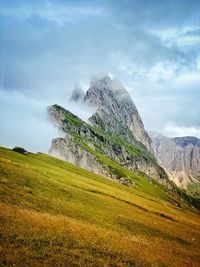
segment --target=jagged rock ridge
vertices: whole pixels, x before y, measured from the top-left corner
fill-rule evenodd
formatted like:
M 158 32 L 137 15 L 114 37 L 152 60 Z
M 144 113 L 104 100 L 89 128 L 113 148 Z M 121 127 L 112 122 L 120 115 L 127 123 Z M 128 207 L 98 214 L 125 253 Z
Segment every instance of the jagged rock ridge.
M 114 81 L 107 76 L 92 80 L 90 87 L 84 96 L 84 101 L 85 105 L 92 105 L 97 110 L 89 119 L 89 124 L 81 120 L 70 112 L 57 105 L 49 106 L 49 114 L 51 119 L 54 123 L 64 134 L 64 138 L 53 139 L 50 153 L 86 169 L 115 179 L 122 178 L 120 172 L 120 167 L 116 167 L 115 163 L 132 171 L 145 174 L 166 184 L 168 180 L 166 175 L 162 168 L 158 165 L 154 156 L 151 152 L 151 141 L 144 128 L 142 121 L 136 108 L 128 93 L 118 81 Z M 82 97 L 72 97 L 71 99 L 77 102 L 82 101 Z
M 159 134 L 154 134 L 151 136 L 153 148 L 156 156 L 159 162 L 169 173 L 169 177 L 179 186 L 186 188 L 192 183 L 198 183 L 200 180 L 200 139 L 193 137 L 188 136 L 186 137 L 181 137 L 169 138 L 163 135 Z
M 136 107 L 131 98 L 128 92 L 125 90 L 120 81 L 116 80 L 112 80 L 108 75 L 99 79 L 95 78 L 91 81 L 91 85 L 86 93 L 85 98 L 85 102 L 89 102 L 96 108 L 96 112 L 90 119 L 95 127 L 100 127 L 99 120 L 100 118 L 104 123 L 105 127 L 104 131 L 107 133 L 112 132 L 116 133 L 122 137 L 128 139 L 129 141 L 133 141 L 133 137 L 140 142 L 150 150 L 151 150 L 151 141 L 147 133 L 144 128 L 142 121 Z
M 189 145 L 191 145 L 195 146 L 200 147 L 200 139 L 197 138 L 192 136 L 187 136 L 183 137 L 178 137 L 172 138 L 170 139 L 176 143 L 176 145 L 183 147 L 183 148 Z

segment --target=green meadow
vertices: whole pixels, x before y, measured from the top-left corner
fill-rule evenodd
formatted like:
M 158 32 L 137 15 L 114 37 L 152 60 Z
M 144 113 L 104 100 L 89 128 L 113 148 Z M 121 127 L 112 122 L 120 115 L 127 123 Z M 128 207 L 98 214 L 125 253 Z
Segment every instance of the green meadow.
M 131 172 L 118 165 L 114 165 L 108 159 L 108 165 L 123 174 L 134 182 L 134 187 L 129 187 L 92 173 L 73 165 L 42 153 L 24 155 L 2 147 L 0 151 L 0 251 L 0 266 L 146 266 L 200 266 L 200 219 L 198 207 L 198 202 L 185 194 L 169 191 L 157 183 L 137 174 Z M 106 158 L 100 159 L 106 164 Z

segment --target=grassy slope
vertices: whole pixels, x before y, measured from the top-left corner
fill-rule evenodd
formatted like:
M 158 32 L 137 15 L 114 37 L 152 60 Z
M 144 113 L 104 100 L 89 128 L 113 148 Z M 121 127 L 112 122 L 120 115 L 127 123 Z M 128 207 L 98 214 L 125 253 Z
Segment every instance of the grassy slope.
M 140 144 L 140 145 L 133 142 L 128 143 L 126 139 L 112 133 L 108 134 L 109 133 L 105 134 L 105 125 L 103 121 L 98 117 L 94 117 L 99 121 L 95 123 L 101 127 L 97 129 L 83 121 L 78 117 L 62 107 L 58 105 L 53 105 L 54 109 L 62 113 L 65 118 L 62 122 L 63 122 L 63 126 L 62 130 L 65 132 L 69 132 L 72 137 L 74 137 L 74 142 L 81 147 L 92 154 L 96 156 L 97 160 L 100 163 L 107 166 L 110 174 L 113 174 L 120 179 L 120 177 L 128 181 L 134 180 L 136 187 L 141 186 L 149 194 L 156 194 L 155 189 L 156 181 L 155 177 L 149 177 L 144 173 L 140 171 L 138 174 L 132 172 L 126 168 L 126 164 L 121 165 L 114 160 L 106 156 L 107 152 L 105 154 L 104 148 L 110 149 L 114 150 L 115 149 L 122 151 L 122 149 L 126 150 L 129 154 L 135 157 L 143 158 L 151 162 L 157 170 L 160 176 L 160 180 L 158 186 L 161 187 L 160 182 L 171 187 L 171 193 L 180 199 L 195 207 L 200 210 L 200 199 L 197 191 L 196 197 L 193 197 L 189 189 L 186 193 L 186 191 L 182 190 L 169 180 L 163 168 L 159 166 L 154 156 L 148 151 L 144 145 Z M 87 132 L 89 129 L 91 134 L 90 138 L 83 136 L 81 132 Z M 128 132 L 129 130 L 125 128 L 120 122 L 116 120 L 119 128 L 123 128 L 124 131 Z M 153 191 L 151 186 L 149 191 L 148 181 L 146 179 L 150 180 L 154 184 Z M 96 148 L 91 148 L 91 144 Z M 133 137 L 131 132 L 128 134 Z M 142 175 L 145 179 L 141 180 Z M 108 148 L 108 142 L 110 146 Z
M 1 248 L 0 265 L 7 266 L 43 266 L 171 266 L 199 266 L 200 234 L 200 224 L 199 215 L 185 206 L 181 208 L 173 204 L 178 201 L 169 195 L 158 185 L 149 184 L 144 178 L 137 176 L 133 177 L 137 185 L 132 189 L 52 157 L 42 154 L 36 154 L 22 155 L 4 148 L 0 148 L 0 178 L 1 185 L 0 189 L 1 199 L 0 209 L 1 219 Z
M 123 138 L 118 135 L 116 135 L 112 132 L 105 134 L 105 125 L 103 121 L 99 118 L 98 119 L 98 125 L 100 126 L 98 129 L 83 121 L 78 117 L 69 111 L 65 109 L 58 105 L 54 105 L 55 108 L 60 111 L 61 110 L 65 115 L 64 125 L 66 122 L 67 130 L 68 131 L 70 130 L 71 135 L 76 135 L 76 137 L 83 138 L 83 136 L 77 133 L 77 128 L 74 132 L 73 130 L 73 126 L 77 126 L 81 129 L 88 129 L 94 133 L 95 137 L 96 137 L 101 140 L 102 138 L 102 143 L 104 147 L 106 145 L 105 140 L 106 140 L 115 146 L 119 146 L 122 147 L 128 152 L 135 157 L 142 157 L 146 159 L 151 161 L 156 164 L 156 160 L 154 156 L 147 150 L 145 146 L 140 143 L 130 144 L 127 140 Z M 116 121 L 117 128 L 121 129 L 126 132 L 133 138 L 131 131 L 123 126 L 120 122 L 115 119 Z M 100 151 L 98 152 L 101 152 L 101 147 L 99 147 Z M 135 142 L 137 141 L 134 138 Z M 89 140 L 87 141 L 91 141 L 93 140 Z

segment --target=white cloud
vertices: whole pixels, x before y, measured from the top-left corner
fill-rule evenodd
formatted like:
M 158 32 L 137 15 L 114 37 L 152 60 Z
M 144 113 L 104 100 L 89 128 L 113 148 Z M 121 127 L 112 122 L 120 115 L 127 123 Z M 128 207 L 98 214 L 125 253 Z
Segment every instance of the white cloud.
M 147 71 L 147 79 L 154 80 L 152 81 L 166 80 L 170 80 L 174 78 L 175 77 L 178 70 L 178 66 L 174 63 L 169 61 L 165 61 L 154 65 L 154 66 Z
M 191 127 L 179 126 L 175 123 L 174 122 L 170 122 L 164 127 L 163 132 L 166 136 L 173 137 L 190 136 L 195 136 L 199 138 L 200 138 L 200 127 Z
M 157 62 L 156 62 L 150 66 L 143 64 L 138 64 L 133 62 L 129 57 L 118 51 L 119 52 L 114 52 L 110 54 L 110 58 L 117 63 L 118 68 L 120 72 L 124 73 L 126 75 L 131 76 L 134 78 L 132 79 L 141 80 L 146 79 L 152 81 L 168 80 L 172 80 L 176 75 L 180 67 L 180 64 L 169 60 L 165 60 Z
M 200 41 L 200 28 L 196 26 L 192 26 L 188 27 L 189 26 L 182 26 L 184 27 L 173 28 L 169 28 L 165 30 L 159 31 L 152 31 L 152 33 L 156 34 L 160 38 L 167 44 L 170 46 L 174 44 L 175 44 L 181 47 L 181 46 L 194 45 L 199 43 Z
M 88 123 L 88 118 L 92 116 L 92 115 L 95 111 L 95 109 L 91 106 L 87 106 L 84 104 L 80 103 L 76 103 L 72 101 L 68 101 L 66 105 L 65 107 L 64 105 L 65 108 L 80 118 L 84 121 Z
M 181 84 L 188 83 L 199 82 L 199 86 L 200 84 L 200 72 L 190 72 L 192 71 L 183 73 L 177 77 L 175 81 L 177 86 Z

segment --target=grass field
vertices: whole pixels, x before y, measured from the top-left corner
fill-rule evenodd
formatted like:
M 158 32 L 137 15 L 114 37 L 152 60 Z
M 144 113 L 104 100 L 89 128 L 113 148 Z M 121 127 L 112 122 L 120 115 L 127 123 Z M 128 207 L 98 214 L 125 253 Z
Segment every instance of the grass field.
M 131 179 L 135 181 L 135 186 L 131 188 L 92 173 L 60 160 L 44 154 L 33 154 L 23 155 L 4 148 L 0 148 L 0 221 L 1 225 L 0 234 L 0 266 L 144 266 L 200 266 L 200 219 L 199 212 L 193 207 L 189 207 L 180 197 L 170 194 L 161 186 L 149 183 L 145 178 L 132 174 Z

